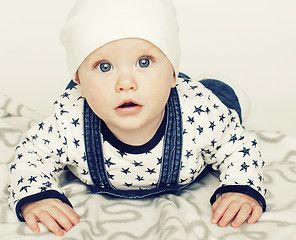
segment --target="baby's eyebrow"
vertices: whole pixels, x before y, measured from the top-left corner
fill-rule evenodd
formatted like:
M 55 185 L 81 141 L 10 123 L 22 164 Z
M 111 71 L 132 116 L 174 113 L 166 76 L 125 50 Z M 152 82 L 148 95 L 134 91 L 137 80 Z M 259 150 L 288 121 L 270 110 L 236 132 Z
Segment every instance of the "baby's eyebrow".
M 149 44 L 144 44 L 144 46 L 138 46 L 137 50 L 142 51 L 149 51 L 157 53 L 157 52 L 161 51 L 160 49 L 151 43 Z
M 105 60 L 109 59 L 108 58 L 107 54 L 103 53 L 103 54 L 96 53 L 91 55 L 90 55 L 86 58 L 88 61 L 89 62 L 95 62 Z
M 161 50 L 157 47 L 153 45 L 152 45 L 150 46 L 149 46 L 147 50 L 149 50 L 149 51 L 157 53 L 157 52 L 161 52 Z

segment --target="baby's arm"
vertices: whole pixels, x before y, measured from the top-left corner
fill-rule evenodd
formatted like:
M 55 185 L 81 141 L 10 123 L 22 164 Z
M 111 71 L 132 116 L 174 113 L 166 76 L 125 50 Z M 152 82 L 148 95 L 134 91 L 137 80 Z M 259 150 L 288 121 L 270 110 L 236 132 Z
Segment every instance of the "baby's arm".
M 219 226 L 224 227 L 232 220 L 234 220 L 231 227 L 238 228 L 247 220 L 248 223 L 251 224 L 255 223 L 261 216 L 263 212 L 262 208 L 258 202 L 253 198 L 245 194 L 241 193 L 237 193 L 229 192 L 230 193 L 225 193 L 220 196 L 215 202 L 212 207 L 213 212 L 212 223 L 216 224 L 219 223 Z
M 56 235 L 61 237 L 64 233 L 63 229 L 66 231 L 68 231 L 74 226 L 79 223 L 79 215 L 68 205 L 57 199 L 52 198 L 50 199 L 46 199 L 26 204 L 21 208 L 22 215 L 31 230 L 36 233 L 40 233 L 40 229 L 37 222 L 40 222 Z
M 59 185 L 59 177 L 64 170 L 67 161 L 66 146 L 64 145 L 65 139 L 60 136 L 59 130 L 54 117 L 50 117 L 31 129 L 26 133 L 25 138 L 16 149 L 16 158 L 10 167 L 10 177 L 8 189 L 10 193 L 9 200 L 9 205 L 16 213 L 20 221 L 26 221 L 30 227 L 34 231 L 39 231 L 37 227 L 37 221 L 43 222 L 49 215 L 44 213 L 49 212 L 50 216 L 54 219 L 59 216 L 58 212 L 62 212 L 67 215 L 71 207 L 71 203 L 63 193 Z M 49 201 L 45 199 L 55 199 L 55 203 L 59 201 L 59 204 L 42 204 Z M 69 224 L 63 225 L 67 231 Z M 55 220 L 59 223 L 60 216 Z
M 201 125 L 195 124 L 199 126 L 197 134 L 204 142 L 201 149 L 198 146 L 197 150 L 206 164 L 211 165 L 213 169 L 220 172 L 219 180 L 221 184 L 212 196 L 210 201 L 213 206 L 213 214 L 212 223 L 219 223 L 220 226 L 225 226 L 233 219 L 235 219 L 233 226 L 238 227 L 251 215 L 247 222 L 252 223 L 257 221 L 266 207 L 266 203 L 264 198 L 266 191 L 263 184 L 264 180 L 262 169 L 265 163 L 261 158 L 261 154 L 257 147 L 257 140 L 245 130 L 241 123 L 241 111 L 237 97 L 231 88 L 221 82 L 214 80 L 204 80 L 200 82 L 208 89 L 206 89 L 199 85 L 193 90 L 193 86 L 186 86 L 188 82 L 183 81 L 180 85 L 185 89 L 190 87 L 191 91 L 186 91 L 186 98 L 191 97 L 197 101 L 199 108 L 195 107 Z M 206 91 L 211 89 L 212 93 Z M 193 85 L 192 80 L 189 84 Z M 204 117 L 204 124 L 202 121 Z

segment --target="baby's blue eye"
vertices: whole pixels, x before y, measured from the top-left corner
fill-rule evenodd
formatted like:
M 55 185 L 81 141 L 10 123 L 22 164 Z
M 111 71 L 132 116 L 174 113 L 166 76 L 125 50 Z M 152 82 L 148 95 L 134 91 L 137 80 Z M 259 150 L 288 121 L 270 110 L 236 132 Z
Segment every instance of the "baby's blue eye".
M 102 63 L 98 65 L 99 69 L 103 72 L 107 72 L 111 70 L 112 69 L 112 65 L 110 63 L 106 62 L 105 62 L 103 63 Z
M 147 58 L 142 58 L 138 61 L 138 65 L 142 68 L 146 68 L 149 67 L 150 63 L 151 65 L 151 60 Z

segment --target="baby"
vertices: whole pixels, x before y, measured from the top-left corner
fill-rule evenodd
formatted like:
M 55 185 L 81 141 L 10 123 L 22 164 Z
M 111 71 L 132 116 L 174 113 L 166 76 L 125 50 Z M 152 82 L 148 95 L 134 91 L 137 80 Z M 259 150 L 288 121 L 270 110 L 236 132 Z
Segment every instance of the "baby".
M 38 221 L 55 234 L 61 236 L 79 222 L 79 216 L 74 210 L 70 202 L 59 187 L 58 178 L 67 167 L 94 193 L 102 193 L 124 198 L 138 198 L 178 191 L 204 176 L 210 169 L 219 170 L 221 184 L 210 199 L 213 212 L 212 222 L 223 227 L 233 220 L 232 227 L 240 227 L 244 222 L 255 223 L 266 209 L 262 169 L 264 165 L 257 147 L 257 140 L 246 132 L 241 124 L 241 112 L 237 97 L 229 86 L 217 80 L 194 81 L 179 71 L 180 48 L 175 10 L 170 0 L 151 0 L 147 1 L 131 0 L 79 0 L 74 6 L 62 31 L 62 40 L 66 48 L 69 71 L 73 79 L 65 91 L 55 103 L 55 113 L 28 131 L 24 139 L 16 149 L 16 160 L 10 166 L 9 204 L 21 221 L 25 221 L 33 232 L 39 233 Z

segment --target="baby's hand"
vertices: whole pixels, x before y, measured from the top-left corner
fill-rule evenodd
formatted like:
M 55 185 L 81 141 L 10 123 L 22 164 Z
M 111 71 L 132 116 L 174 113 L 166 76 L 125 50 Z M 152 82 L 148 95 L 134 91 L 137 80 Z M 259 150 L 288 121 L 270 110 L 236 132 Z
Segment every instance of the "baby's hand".
M 40 233 L 40 229 L 37 222 L 41 222 L 44 225 L 57 236 L 62 236 L 65 232 L 61 229 L 68 231 L 79 222 L 79 215 L 68 205 L 57 199 L 45 199 L 27 204 L 22 207 L 22 215 L 31 230 L 36 233 Z
M 239 193 L 234 193 L 228 192 L 230 193 L 225 193 L 220 196 L 213 205 L 212 208 L 213 212 L 212 223 L 216 224 L 219 222 L 220 227 L 224 227 L 233 219 L 232 227 L 238 228 L 247 220 L 248 223 L 251 224 L 255 223 L 262 215 L 262 208 L 257 201 L 253 198 L 245 194 Z

